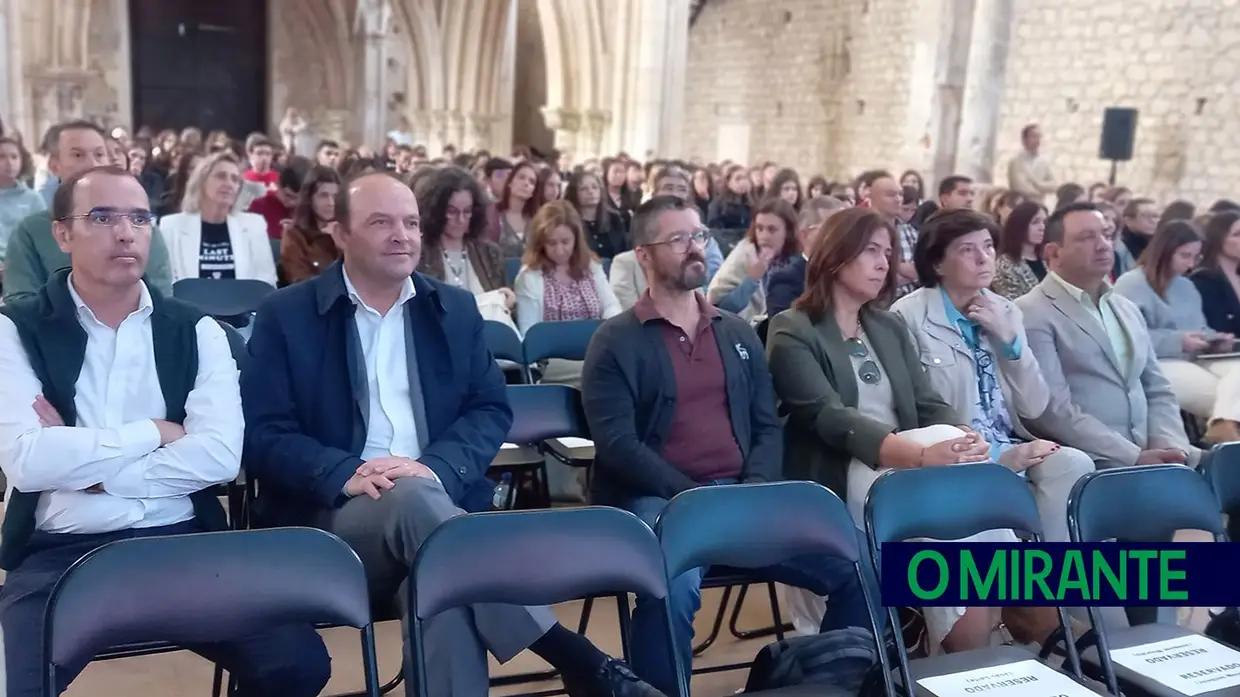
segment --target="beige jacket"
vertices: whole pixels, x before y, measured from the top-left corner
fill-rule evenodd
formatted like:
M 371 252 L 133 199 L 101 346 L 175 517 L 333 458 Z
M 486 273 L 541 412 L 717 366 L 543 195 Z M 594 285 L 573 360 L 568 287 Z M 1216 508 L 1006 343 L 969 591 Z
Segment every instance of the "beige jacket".
M 630 250 L 617 255 L 613 258 L 609 276 L 609 282 L 613 291 L 623 310 L 629 310 L 646 291 L 648 286 L 644 272 L 637 260 L 634 251 Z
M 931 384 L 948 404 L 965 416 L 971 415 L 978 400 L 978 384 L 972 351 L 947 316 L 942 290 L 935 288 L 920 288 L 896 301 L 891 310 L 902 317 L 909 328 L 923 368 L 929 377 Z M 1021 348 L 1019 360 L 1010 360 L 986 332 L 979 334 L 995 359 L 996 376 L 1016 434 L 1026 441 L 1034 439 L 1021 421 L 1039 418 L 1048 406 L 1050 394 L 1036 357 L 1025 334 L 1022 314 L 1014 303 L 996 294 L 984 291 L 996 305 L 1003 321 L 1016 328 L 1017 341 Z
M 758 258 L 757 247 L 747 239 L 739 242 L 725 260 L 708 286 L 707 299 L 713 304 L 718 305 L 722 299 L 745 282 L 748 278 L 748 270 Z M 759 281 L 747 304 L 737 312 L 739 316 L 752 324 L 765 318 L 767 312 L 765 285 Z

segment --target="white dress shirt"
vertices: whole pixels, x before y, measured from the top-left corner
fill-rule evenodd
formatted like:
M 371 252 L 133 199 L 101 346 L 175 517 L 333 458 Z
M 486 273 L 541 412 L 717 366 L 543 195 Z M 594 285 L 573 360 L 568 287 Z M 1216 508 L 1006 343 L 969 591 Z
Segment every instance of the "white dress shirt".
M 165 419 L 166 409 L 156 370 L 150 319 L 153 310 L 149 293 L 144 285 L 139 307 L 114 330 L 100 322 L 75 291 L 70 276 L 68 288 L 77 307 L 77 318 L 87 335 L 85 359 L 75 386 L 76 426 L 42 428 L 32 402 L 43 392 L 11 319 L 0 314 L 0 465 L 11 488 L 42 493 L 36 512 L 36 529 L 54 533 L 103 533 L 122 529 L 156 527 L 187 521 L 194 516 L 189 494 L 235 479 L 239 469 L 244 429 L 237 370 L 225 333 L 213 319 L 206 317 L 197 323 L 198 369 L 196 381 L 186 400 L 185 437 L 161 448 L 159 432 L 152 419 Z M 106 493 L 89 493 L 84 490 L 101 483 Z
M 396 303 L 384 314 L 366 304 L 361 298 L 345 271 L 341 269 L 348 296 L 356 307 L 355 322 L 364 358 L 369 402 L 366 440 L 360 457 L 364 460 L 390 456 L 417 459 L 421 453 L 410 394 L 404 313 L 402 308 L 416 293 L 411 279 L 406 279 Z

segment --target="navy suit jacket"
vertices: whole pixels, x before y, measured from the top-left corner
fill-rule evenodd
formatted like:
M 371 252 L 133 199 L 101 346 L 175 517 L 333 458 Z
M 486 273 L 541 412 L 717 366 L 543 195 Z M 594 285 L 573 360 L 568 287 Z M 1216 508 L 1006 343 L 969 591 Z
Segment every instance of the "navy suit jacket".
M 797 255 L 785 265 L 772 272 L 767 283 L 767 315 L 772 317 L 781 312 L 790 308 L 792 304 L 804 291 L 807 262 L 803 256 Z
M 253 514 L 261 525 L 308 525 L 325 509 L 339 507 L 347 500 L 342 488 L 359 466 L 366 435 L 363 403 L 366 393 L 364 361 L 353 320 L 355 308 L 347 294 L 339 261 L 315 278 L 276 291 L 259 308 L 242 370 L 241 385 L 246 432 L 243 466 L 260 484 Z M 409 330 L 416 344 L 417 371 L 425 404 L 426 443 L 419 460 L 436 473 L 452 500 L 468 512 L 488 509 L 494 487 L 485 476 L 511 425 L 513 415 L 507 403 L 505 379 L 483 340 L 483 321 L 471 294 L 420 274 L 413 275 L 415 294 L 405 305 Z

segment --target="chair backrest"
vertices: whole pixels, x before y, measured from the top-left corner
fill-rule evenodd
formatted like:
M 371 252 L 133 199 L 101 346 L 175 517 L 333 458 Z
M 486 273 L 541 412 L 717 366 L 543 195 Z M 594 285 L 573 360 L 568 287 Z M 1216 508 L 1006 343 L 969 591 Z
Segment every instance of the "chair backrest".
M 507 387 L 507 398 L 513 414 L 513 421 L 506 440 L 511 443 L 522 445 L 539 443 L 547 439 L 570 437 L 589 438 L 580 391 L 572 386 L 554 384 L 540 385 L 511 385 Z
M 1169 542 L 1177 530 L 1205 530 L 1219 537 L 1223 532 L 1223 524 L 1217 500 L 1205 478 L 1190 468 L 1179 464 L 1111 468 L 1090 473 L 1075 482 L 1068 499 L 1068 526 L 1071 540 L 1084 542 L 1120 539 L 1138 542 Z
M 803 555 L 829 555 L 856 563 L 860 557 L 856 525 L 843 502 L 829 490 L 818 484 L 802 480 L 773 483 L 726 485 L 693 488 L 676 495 L 663 509 L 655 528 L 662 546 L 669 578 L 674 578 L 691 569 L 716 565 L 753 569 L 770 566 Z
M 423 621 L 454 607 L 483 602 L 519 605 L 546 605 L 589 596 L 634 592 L 660 599 L 667 598 L 667 583 L 659 543 L 650 528 L 628 512 L 613 508 L 592 506 L 579 508 L 513 512 L 494 512 L 460 515 L 437 527 L 419 549 L 412 567 L 413 583 L 409 583 L 411 613 Z
M 604 275 L 609 277 L 612 264 L 613 257 L 606 257 L 601 259 L 601 263 Z
M 221 320 L 216 320 L 218 325 L 222 328 L 227 338 L 232 356 L 239 369 L 241 368 L 243 361 L 248 354 L 246 339 L 241 334 L 235 327 Z
M 1220 510 L 1230 516 L 1240 515 L 1240 441 L 1218 445 L 1204 455 L 1200 468 L 1214 492 Z
M 505 261 L 505 284 L 510 287 L 514 284 L 515 280 L 521 269 L 522 263 L 520 258 L 513 259 L 509 259 Z
M 922 537 L 944 540 L 959 539 L 994 529 L 1009 529 L 1041 536 L 1042 526 L 1036 502 L 1025 479 L 1003 466 L 991 463 L 891 470 L 875 480 L 866 498 L 865 507 L 866 529 L 876 561 L 881 543 L 902 541 Z
M 525 363 L 531 364 L 544 359 L 554 358 L 583 361 L 589 344 L 596 330 L 602 324 L 600 319 L 540 322 L 533 325 L 527 330 L 524 340 Z
M 173 287 L 173 296 L 196 306 L 206 313 L 216 318 L 235 317 L 255 312 L 264 299 L 276 289 L 266 282 L 254 279 L 216 279 L 186 278 L 176 282 Z
M 60 579 L 49 597 L 45 618 L 45 657 L 56 666 L 82 664 L 107 647 L 160 640 L 181 646 L 232 640 L 264 628 L 293 624 L 329 623 L 366 629 L 371 623 L 367 581 L 362 564 L 354 551 L 336 536 L 316 529 L 296 527 L 138 538 L 109 543 L 83 556 Z
M 511 361 L 519 364 L 524 362 L 523 346 L 520 337 L 512 328 L 505 324 L 494 320 L 484 320 L 483 336 L 488 348 L 495 359 Z

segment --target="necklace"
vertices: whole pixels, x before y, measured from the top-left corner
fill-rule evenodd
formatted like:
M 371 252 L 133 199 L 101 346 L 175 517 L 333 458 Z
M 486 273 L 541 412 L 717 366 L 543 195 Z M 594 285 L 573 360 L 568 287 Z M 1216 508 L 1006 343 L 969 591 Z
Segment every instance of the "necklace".
M 454 253 L 444 250 L 443 254 L 445 269 L 449 277 L 447 280 L 453 285 L 459 287 L 464 287 L 464 277 L 466 272 L 468 261 L 467 252 L 460 252 Z M 457 259 L 452 258 L 456 255 L 460 255 Z

